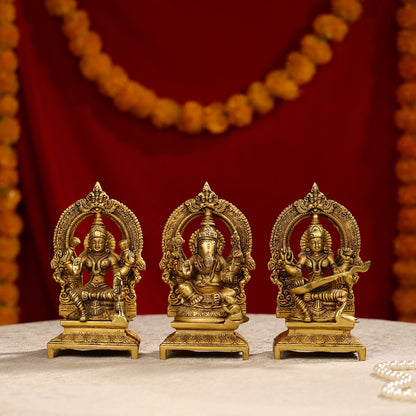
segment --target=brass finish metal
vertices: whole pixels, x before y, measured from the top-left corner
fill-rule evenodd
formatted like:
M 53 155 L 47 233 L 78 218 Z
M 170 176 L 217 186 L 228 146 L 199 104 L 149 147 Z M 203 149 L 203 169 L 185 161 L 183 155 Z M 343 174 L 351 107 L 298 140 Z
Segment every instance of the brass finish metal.
M 136 317 L 136 294 L 134 288 L 141 278 L 140 271 L 145 269 L 145 263 L 141 256 L 143 240 L 140 224 L 132 211 L 118 201 L 110 199 L 97 182 L 92 192 L 84 199 L 79 200 L 64 211 L 57 224 L 54 236 L 54 256 L 50 264 L 54 270 L 53 277 L 61 286 L 59 313 L 65 319 L 60 322 L 65 331 L 48 343 L 48 357 L 53 358 L 56 350 L 65 348 L 76 349 L 105 349 L 130 351 L 132 358 L 137 358 L 140 338 L 128 329 L 128 321 Z M 84 239 L 84 251 L 77 256 L 76 249 L 81 241 L 74 234 L 79 224 L 89 216 L 95 216 L 89 232 Z M 121 231 L 122 239 L 119 243 L 120 254 L 115 253 L 116 239 L 105 227 L 102 216 L 107 217 L 114 221 Z M 112 276 L 112 287 L 106 281 L 106 274 L 110 269 Z M 90 280 L 84 284 L 84 271 Z
M 276 316 L 286 318 L 287 331 L 277 336 L 274 341 L 274 354 L 276 359 L 281 358 L 281 351 L 293 350 L 308 351 L 332 351 L 357 352 L 360 360 L 365 360 L 366 350 L 357 338 L 349 333 L 357 320 L 354 316 L 355 311 L 353 286 L 359 279 L 357 272 L 366 272 L 370 266 L 370 262 L 363 263 L 359 256 L 360 246 L 360 233 L 355 219 L 347 209 L 335 201 L 327 200 L 324 194 L 319 191 L 318 186 L 314 184 L 311 191 L 303 200 L 299 200 L 290 205 L 279 215 L 273 228 L 270 244 L 272 256 L 268 266 L 271 273 L 271 279 L 278 287 Z M 294 229 L 301 221 L 312 216 L 312 220 L 300 240 L 301 251 L 297 261 L 290 247 L 290 238 Z M 340 234 L 340 247 L 336 258 L 331 250 L 332 238 L 329 232 L 320 224 L 320 217 L 330 220 Z M 308 277 L 303 276 L 305 268 Z M 326 270 L 332 272 L 327 276 Z
M 160 263 L 163 279 L 171 288 L 169 296 L 168 316 L 176 317 L 171 326 L 177 330 L 167 337 L 160 347 L 160 359 L 166 359 L 167 350 L 223 351 L 241 351 L 244 359 L 248 359 L 249 349 L 247 342 L 243 337 L 234 331 L 242 323 L 247 321 L 244 286 L 250 278 L 249 271 L 255 269 L 255 263 L 251 256 L 252 241 L 251 230 L 247 219 L 234 205 L 217 197 L 206 182 L 202 191 L 193 199 L 187 200 L 172 213 L 165 226 L 162 241 L 163 257 Z M 203 216 L 200 228 L 189 237 L 189 246 L 192 256 L 187 260 L 182 246 L 185 241 L 182 236 L 187 225 L 194 219 Z M 226 260 L 222 255 L 226 239 L 215 226 L 214 217 L 223 221 L 227 226 L 231 235 L 231 252 Z

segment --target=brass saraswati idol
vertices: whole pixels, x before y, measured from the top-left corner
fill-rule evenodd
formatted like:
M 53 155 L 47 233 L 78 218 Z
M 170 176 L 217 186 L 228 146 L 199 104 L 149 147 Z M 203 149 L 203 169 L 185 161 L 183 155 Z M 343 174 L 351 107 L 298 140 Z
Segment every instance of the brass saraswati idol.
M 318 186 L 314 184 L 311 191 L 303 200 L 299 200 L 290 205 L 279 215 L 273 228 L 270 244 L 272 256 L 268 266 L 271 273 L 271 279 L 279 288 L 276 313 L 277 317 L 285 318 L 288 330 L 277 336 L 274 341 L 274 354 L 276 359 L 281 358 L 281 351 L 293 350 L 308 351 L 334 351 L 357 352 L 360 360 L 365 360 L 366 354 L 365 346 L 354 336 L 350 332 L 356 322 L 353 287 L 359 278 L 357 272 L 366 272 L 370 266 L 370 262 L 363 263 L 359 255 L 361 240 L 358 226 L 354 218 L 347 209 L 335 201 L 327 200 L 324 194 L 319 191 Z M 301 252 L 296 260 L 290 246 L 290 239 L 295 226 L 308 218 L 312 219 L 300 239 Z M 339 232 L 340 246 L 336 258 L 332 251 L 332 237 L 319 221 L 322 217 L 328 219 Z
M 240 324 L 247 321 L 244 286 L 250 278 L 249 271 L 256 267 L 251 255 L 252 239 L 250 226 L 246 218 L 234 205 L 217 197 L 206 182 L 202 191 L 193 199 L 187 200 L 172 213 L 165 226 L 162 239 L 163 257 L 159 265 L 163 271 L 162 278 L 170 287 L 168 315 L 175 318 L 171 326 L 177 330 L 167 337 L 160 347 L 160 359 L 166 359 L 167 350 L 223 351 L 241 351 L 244 359 L 248 359 L 249 349 L 246 339 L 234 331 Z M 192 255 L 188 260 L 181 245 L 185 242 L 183 235 L 186 226 L 197 217 L 202 217 L 200 228 L 194 231 L 189 239 L 189 247 Z M 226 239 L 215 225 L 214 218 L 222 220 L 227 226 L 231 235 L 231 253 L 226 259 L 222 255 Z
M 79 200 L 64 211 L 59 220 L 54 233 L 54 256 L 50 264 L 54 271 L 53 277 L 61 287 L 59 313 L 64 319 L 60 322 L 64 329 L 63 333 L 51 340 L 47 345 L 48 357 L 53 358 L 56 350 L 67 348 L 72 349 L 101 349 L 130 351 L 132 358 L 137 358 L 140 341 L 138 335 L 128 329 L 128 321 L 136 316 L 136 296 L 134 288 L 141 278 L 140 271 L 145 269 L 145 263 L 141 256 L 143 240 L 140 224 L 132 211 L 118 201 L 110 199 L 97 182 L 92 192 L 84 199 Z M 78 255 L 75 251 L 82 241 L 74 235 L 78 226 L 82 221 L 91 216 L 94 217 L 89 233 L 84 237 L 84 250 Z M 119 242 L 120 254 L 115 253 L 116 245 L 115 237 L 105 228 L 103 217 L 111 219 L 120 229 L 122 238 Z M 111 270 L 112 286 L 107 283 L 106 276 Z

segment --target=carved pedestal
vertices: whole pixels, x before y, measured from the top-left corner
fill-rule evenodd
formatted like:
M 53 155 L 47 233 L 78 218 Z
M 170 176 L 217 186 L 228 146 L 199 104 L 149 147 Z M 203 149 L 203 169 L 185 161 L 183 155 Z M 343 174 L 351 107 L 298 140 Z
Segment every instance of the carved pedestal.
M 314 322 L 308 323 L 302 322 L 286 321 L 286 325 L 288 330 L 278 335 L 274 341 L 274 355 L 275 359 L 281 359 L 281 351 L 320 351 L 343 352 L 357 352 L 360 361 L 366 360 L 366 347 L 354 336 L 350 332 L 355 325 L 352 323 L 340 324 L 332 322 Z
M 63 333 L 52 339 L 47 345 L 48 358 L 54 358 L 56 350 L 65 349 L 111 350 L 121 350 L 130 351 L 132 359 L 137 359 L 140 342 L 139 336 L 128 329 L 128 322 L 123 318 L 117 318 L 116 320 L 110 321 L 90 321 L 84 322 L 65 320 L 60 321 L 64 329 Z
M 247 341 L 239 334 L 234 331 L 240 324 L 236 323 L 227 320 L 224 324 L 206 323 L 193 324 L 177 321 L 173 321 L 171 325 L 177 330 L 166 338 L 160 346 L 160 359 L 166 359 L 168 350 L 206 351 L 222 351 L 237 352 L 241 351 L 243 360 L 249 359 L 249 347 Z

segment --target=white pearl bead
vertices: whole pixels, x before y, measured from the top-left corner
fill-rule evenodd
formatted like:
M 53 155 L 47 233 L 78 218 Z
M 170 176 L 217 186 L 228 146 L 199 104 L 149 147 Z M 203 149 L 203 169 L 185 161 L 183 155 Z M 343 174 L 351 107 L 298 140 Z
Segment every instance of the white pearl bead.
M 414 378 L 409 374 L 402 370 L 416 370 L 416 360 L 410 360 L 408 361 L 402 360 L 400 361 L 389 361 L 377 364 L 373 367 L 374 373 L 379 377 L 390 381 L 382 389 L 382 395 L 395 400 L 403 400 L 416 401 L 416 391 L 412 391 L 411 387 Z
M 396 401 L 397 400 L 401 398 L 401 394 L 400 390 L 395 390 L 393 393 L 393 397 Z

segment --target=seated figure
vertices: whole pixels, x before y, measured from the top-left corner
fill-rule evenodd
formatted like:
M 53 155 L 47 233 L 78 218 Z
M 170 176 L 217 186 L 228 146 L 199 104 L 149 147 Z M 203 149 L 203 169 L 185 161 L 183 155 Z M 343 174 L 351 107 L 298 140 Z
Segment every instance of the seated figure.
M 280 360 L 282 351 L 322 351 L 357 352 L 360 360 L 365 360 L 366 349 L 351 332 L 355 324 L 355 300 L 353 287 L 359 278 L 358 272 L 367 272 L 371 262 L 363 262 L 360 257 L 361 238 L 357 222 L 352 215 L 344 206 L 333 200 L 328 200 L 314 182 L 310 192 L 302 199 L 298 199 L 284 209 L 278 217 L 273 228 L 270 242 L 271 256 L 268 267 L 271 272 L 271 281 L 278 286 L 276 314 L 277 318 L 285 318 L 287 330 L 277 335 L 274 341 L 274 357 Z M 294 229 L 311 217 L 311 222 L 300 238 L 301 252 L 296 260 L 290 247 Z M 330 233 L 320 224 L 320 218 L 325 218 L 334 226 L 339 236 L 339 249 L 336 258 L 331 250 L 332 240 Z
M 236 284 L 236 275 L 240 272 L 243 256 L 239 243 L 238 233 L 234 233 L 232 240 L 233 249 L 229 260 L 224 259 L 221 254 L 224 247 L 224 238 L 220 232 L 215 229 L 215 224 L 208 209 L 201 223 L 200 229 L 194 232 L 190 239 L 190 245 L 193 256 L 188 260 L 179 255 L 175 268 L 178 285 L 178 290 L 182 305 L 177 316 L 209 317 L 216 318 L 227 318 L 234 321 L 244 321 L 241 308 L 236 301 L 236 292 L 233 288 Z M 185 241 L 177 234 L 176 239 L 179 246 Z
M 61 260 L 62 267 L 56 269 L 54 276 L 57 281 L 64 284 L 64 290 L 67 295 L 76 306 L 77 310 L 70 314 L 66 319 L 78 319 L 82 322 L 89 320 L 112 320 L 114 315 L 125 316 L 123 285 L 123 277 L 129 273 L 135 261 L 135 257 L 128 247 L 127 240 L 120 241 L 119 245 L 122 251 L 119 257 L 114 251 L 116 242 L 112 234 L 106 230 L 100 214 L 98 212 L 95 217 L 89 233 L 84 240 L 84 250 L 77 258 L 74 251 L 80 243 L 79 239 L 74 237 L 69 248 L 65 252 Z M 110 268 L 113 278 L 113 288 L 106 281 L 106 274 Z M 82 282 L 82 276 L 85 269 L 88 274 L 89 280 L 84 286 Z M 63 274 L 66 274 L 66 282 L 63 282 Z
M 331 250 L 332 239 L 328 231 L 320 224 L 318 215 L 314 214 L 310 225 L 303 235 L 300 244 L 302 250 L 296 263 L 291 250 L 282 248 L 280 254 L 280 262 L 285 270 L 293 279 L 293 286 L 290 291 L 296 305 L 296 312 L 288 319 L 301 320 L 306 322 L 317 321 L 334 321 L 339 322 L 343 320 L 355 321 L 354 317 L 343 313 L 348 299 L 348 286 L 352 286 L 354 277 L 346 272 L 352 267 L 352 250 L 345 248 L 339 251 L 339 255 L 336 260 Z M 339 288 L 330 286 L 330 282 L 341 282 Z M 307 280 L 303 275 L 303 270 L 305 268 L 308 276 Z M 324 276 L 328 268 L 333 275 Z
M 252 239 L 250 225 L 242 212 L 232 204 L 218 197 L 211 189 L 207 182 L 195 198 L 186 200 L 172 212 L 165 225 L 162 238 L 163 257 L 160 262 L 162 278 L 170 287 L 167 314 L 175 319 L 171 324 L 175 331 L 166 338 L 160 346 L 160 358 L 167 359 L 167 351 L 173 350 L 212 351 L 241 351 L 244 359 L 248 359 L 249 349 L 247 341 L 235 331 L 241 323 L 247 322 L 244 286 L 250 280 L 250 270 L 255 269 L 255 263 L 251 256 Z M 183 236 L 188 226 L 198 217 L 203 217 L 200 226 L 189 236 L 189 247 L 192 255 L 188 258 L 182 247 L 185 241 Z M 220 230 L 215 227 L 214 218 L 220 220 L 230 231 L 231 251 L 227 258 L 223 256 L 225 239 Z

